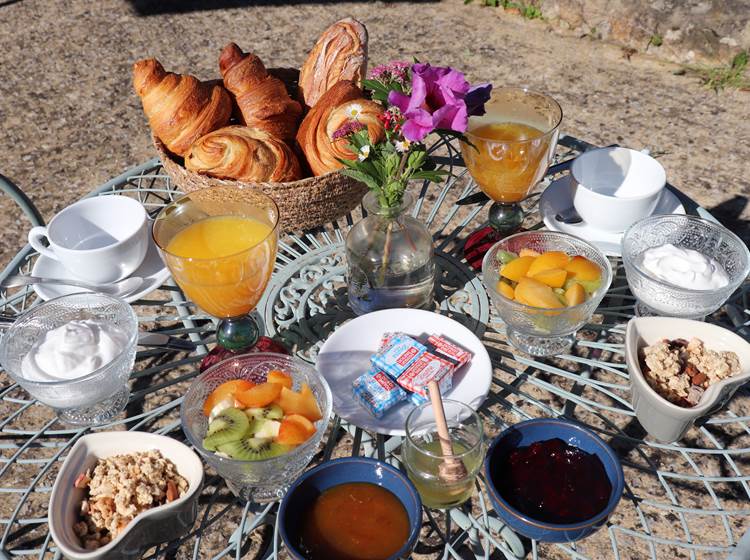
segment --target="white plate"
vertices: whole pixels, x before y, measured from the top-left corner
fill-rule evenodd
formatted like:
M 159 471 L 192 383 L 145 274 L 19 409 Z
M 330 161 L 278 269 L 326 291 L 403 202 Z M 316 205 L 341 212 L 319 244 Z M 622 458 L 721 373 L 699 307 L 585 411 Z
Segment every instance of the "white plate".
M 576 224 L 567 224 L 556 220 L 555 216 L 562 210 L 572 207 L 572 188 L 569 179 L 571 175 L 567 175 L 554 181 L 543 191 L 539 204 L 539 211 L 547 228 L 554 231 L 558 231 L 574 235 L 592 243 L 608 256 L 621 257 L 621 244 L 623 233 L 614 233 L 601 230 L 583 222 Z M 686 214 L 685 210 L 679 200 L 669 189 L 665 188 L 659 201 L 653 213 L 654 215 L 667 214 Z
M 471 362 L 458 371 L 453 380 L 453 386 L 444 397 L 466 403 L 476 410 L 484 401 L 489 391 L 492 377 L 492 364 L 483 343 L 468 329 L 454 320 L 439 314 L 421 310 L 407 309 L 390 309 L 370 313 L 354 319 L 337 329 L 326 341 L 318 354 L 317 365 L 318 371 L 327 381 L 332 391 L 334 412 L 347 421 L 366 430 L 387 435 L 405 436 L 404 426 L 407 416 L 414 407 L 409 401 L 403 402 L 388 410 L 381 419 L 376 419 L 355 400 L 352 394 L 352 382 L 369 369 L 370 357 L 377 349 L 384 333 L 397 331 L 416 336 L 427 334 L 443 335 L 470 351 L 473 355 Z
M 152 239 L 150 239 L 148 251 L 141 265 L 132 275 L 142 277 L 144 282 L 139 290 L 123 298 L 126 302 L 131 303 L 141 298 L 160 287 L 170 276 L 169 270 L 164 264 Z M 47 278 L 72 278 L 70 274 L 60 262 L 40 254 L 32 270 L 32 275 Z M 65 285 L 36 284 L 32 286 L 37 295 L 45 301 L 57 297 L 89 290 Z

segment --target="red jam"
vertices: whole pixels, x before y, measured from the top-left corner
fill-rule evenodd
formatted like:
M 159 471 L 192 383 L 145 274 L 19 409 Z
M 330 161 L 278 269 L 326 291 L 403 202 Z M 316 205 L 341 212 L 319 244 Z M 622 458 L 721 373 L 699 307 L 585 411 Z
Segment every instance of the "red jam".
M 568 524 L 580 522 L 594 517 L 606 507 L 612 491 L 612 487 L 600 458 L 568 444 L 558 438 L 533 443 L 529 446 L 516 448 L 509 455 L 507 460 L 500 462 L 499 472 L 493 473 L 500 494 L 513 508 L 536 520 L 558 524 Z

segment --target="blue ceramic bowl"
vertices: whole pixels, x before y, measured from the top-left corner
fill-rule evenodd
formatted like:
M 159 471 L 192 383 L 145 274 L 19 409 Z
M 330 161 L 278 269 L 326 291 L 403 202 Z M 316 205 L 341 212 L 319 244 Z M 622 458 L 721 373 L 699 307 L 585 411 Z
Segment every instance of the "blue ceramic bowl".
M 518 423 L 505 430 L 492 441 L 485 460 L 485 470 L 488 490 L 496 513 L 513 530 L 529 538 L 544 542 L 572 542 L 586 537 L 602 527 L 616 507 L 621 497 L 624 484 L 624 476 L 620 462 L 612 449 L 592 431 L 568 420 L 545 418 L 539 418 Z M 558 438 L 569 444 L 599 457 L 612 484 L 612 492 L 606 507 L 595 517 L 573 524 L 556 524 L 535 520 L 515 509 L 501 496 L 492 475 L 513 449 L 553 438 Z
M 291 557 L 297 560 L 306 560 L 298 548 L 303 512 L 308 511 L 313 501 L 324 491 L 340 484 L 356 482 L 372 483 L 388 490 L 400 500 L 408 514 L 410 529 L 407 541 L 401 549 L 388 560 L 407 559 L 418 539 L 422 520 L 422 504 L 417 491 L 406 475 L 388 464 L 374 459 L 359 457 L 347 457 L 326 462 L 302 474 L 291 486 L 281 502 L 278 515 L 278 524 L 281 537 Z

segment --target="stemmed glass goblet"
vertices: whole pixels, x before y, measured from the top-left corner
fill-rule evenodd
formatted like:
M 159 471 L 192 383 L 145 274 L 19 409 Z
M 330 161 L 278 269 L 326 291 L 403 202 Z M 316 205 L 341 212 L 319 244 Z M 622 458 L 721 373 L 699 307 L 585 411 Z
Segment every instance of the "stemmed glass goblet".
M 161 210 L 154 223 L 153 236 L 160 253 L 175 281 L 189 299 L 205 312 L 220 319 L 217 328 L 217 340 L 220 346 L 231 351 L 242 350 L 253 346 L 259 338 L 259 329 L 254 319 L 249 315 L 261 298 L 271 276 L 276 256 L 279 225 L 279 210 L 274 201 L 262 192 L 248 188 L 216 186 L 192 192 L 176 200 Z
M 493 202 L 489 211 L 489 225 L 473 233 L 467 238 L 464 248 L 464 254 L 468 262 L 476 269 L 480 268 L 485 253 L 496 241 L 519 230 L 525 216 L 521 203 L 544 176 L 554 156 L 562 117 L 562 108 L 551 96 L 527 88 L 503 87 L 493 89 L 490 101 L 485 105 L 486 113 L 482 116 L 471 117 L 466 137 L 470 143 L 461 142 L 462 156 L 472 177 L 479 187 Z

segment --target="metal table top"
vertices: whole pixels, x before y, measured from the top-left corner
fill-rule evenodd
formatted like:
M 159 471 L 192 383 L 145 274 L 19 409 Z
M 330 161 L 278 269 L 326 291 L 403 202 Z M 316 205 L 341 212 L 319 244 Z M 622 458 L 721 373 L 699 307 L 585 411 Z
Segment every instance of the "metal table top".
M 480 478 L 472 503 L 445 513 L 425 510 L 423 529 L 414 558 L 637 558 L 750 558 L 750 543 L 741 537 L 750 530 L 750 396 L 742 388 L 727 408 L 674 444 L 658 444 L 639 426 L 630 403 L 629 382 L 623 351 L 624 324 L 633 314 L 634 299 L 628 290 L 620 259 L 611 259 L 616 276 L 592 323 L 584 327 L 569 355 L 540 360 L 514 354 L 505 340 L 503 323 L 495 313 L 478 275 L 462 259 L 462 240 L 486 218 L 486 205 L 458 206 L 454 202 L 477 190 L 461 163 L 456 146 L 448 143 L 432 146 L 442 165 L 451 172 L 445 183 L 419 185 L 413 214 L 426 223 L 434 235 L 439 276 L 435 310 L 459 321 L 475 332 L 488 348 L 495 369 L 490 395 L 480 410 L 490 438 L 515 422 L 539 416 L 565 416 L 587 424 L 615 449 L 621 459 L 627 480 L 623 498 L 605 528 L 578 543 L 553 545 L 520 540 L 495 517 Z M 56 422 L 53 414 L 0 372 L 0 556 L 50 558 L 60 557 L 47 529 L 46 508 L 54 478 L 70 447 L 89 429 L 76 429 Z M 282 235 L 273 276 L 256 312 L 265 333 L 286 344 L 296 356 L 313 363 L 323 341 L 337 327 L 354 316 L 347 305 L 343 244 L 346 232 L 359 216 L 360 210 L 318 230 Z M 184 440 L 179 421 L 179 406 L 201 359 L 215 339 L 214 322 L 189 302 L 170 280 L 157 291 L 134 303 L 142 328 L 191 339 L 199 345 L 193 354 L 153 349 L 139 351 L 131 378 L 132 394 L 125 415 L 98 430 L 148 430 Z M 276 506 L 240 502 L 230 494 L 221 478 L 209 470 L 200 501 L 199 518 L 190 535 L 148 551 L 144 558 L 285 558 L 275 525 Z M 155 158 L 116 177 L 87 196 L 124 195 L 137 197 L 152 215 L 180 194 Z M 347 454 L 373 456 L 398 466 L 400 440 L 368 433 L 335 417 L 328 437 L 312 464 Z M 741 289 L 730 300 L 733 321 L 723 312 L 708 319 L 748 336 L 748 291 Z M 0 293 L 0 311 L 18 314 L 39 302 L 29 287 Z M 0 274 L 29 273 L 38 255 L 26 245 Z M 563 135 L 558 146 L 557 161 L 567 160 L 591 145 Z M 34 222 L 40 214 L 5 180 L 0 186 L 20 204 Z M 536 194 L 525 202 L 529 212 L 526 227 L 540 227 Z M 688 213 L 714 218 L 672 186 Z

